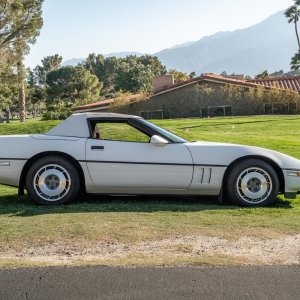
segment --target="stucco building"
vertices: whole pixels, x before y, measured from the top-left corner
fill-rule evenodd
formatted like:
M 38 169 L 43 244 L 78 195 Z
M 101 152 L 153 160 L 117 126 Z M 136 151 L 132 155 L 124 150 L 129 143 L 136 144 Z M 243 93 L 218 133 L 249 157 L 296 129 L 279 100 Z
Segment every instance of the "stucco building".
M 172 118 L 197 117 L 223 116 L 240 115 L 277 114 L 295 114 L 300 113 L 300 78 L 292 78 L 294 83 L 290 84 L 286 78 L 285 83 L 278 84 L 275 80 L 245 80 L 213 74 L 203 74 L 202 76 L 186 81 L 174 84 L 173 79 L 169 76 L 161 76 L 153 79 L 153 95 L 142 97 L 138 97 L 134 96 L 125 103 L 121 105 L 117 105 L 117 99 L 110 99 L 83 106 L 77 108 L 76 111 L 111 111 L 123 113 L 139 115 L 145 118 L 151 119 Z

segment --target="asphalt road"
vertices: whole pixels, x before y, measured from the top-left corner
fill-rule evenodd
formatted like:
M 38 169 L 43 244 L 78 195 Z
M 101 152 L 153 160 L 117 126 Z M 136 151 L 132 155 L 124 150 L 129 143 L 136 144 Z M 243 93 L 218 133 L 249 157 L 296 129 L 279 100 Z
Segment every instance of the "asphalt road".
M 98 267 L 69 267 L 18 269 L 0 269 L 0 299 L 111 299 L 173 299 L 223 299 L 252 299 L 259 300 L 270 299 L 274 300 L 295 299 L 300 300 L 300 266 L 266 266 L 264 267 L 198 268 L 190 267 L 162 268 L 120 268 Z

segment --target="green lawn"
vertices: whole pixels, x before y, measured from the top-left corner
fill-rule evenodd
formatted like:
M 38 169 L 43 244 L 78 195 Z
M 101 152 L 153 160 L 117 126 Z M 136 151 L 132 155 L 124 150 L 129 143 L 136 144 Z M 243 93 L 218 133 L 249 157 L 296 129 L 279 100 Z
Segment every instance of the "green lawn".
M 190 141 L 210 141 L 234 143 L 263 147 L 282 152 L 300 159 L 300 116 L 260 116 L 258 117 L 226 118 L 196 119 L 184 119 L 164 121 L 156 121 L 155 123 L 168 129 Z
M 1 257 L 5 252 L 11 250 L 18 252 L 33 246 L 41 246 L 59 243 L 71 244 L 116 243 L 130 246 L 149 241 L 156 241 L 177 237 L 200 235 L 234 239 L 245 236 L 267 238 L 298 234 L 300 233 L 300 196 L 295 200 L 285 200 L 280 196 L 275 206 L 270 208 L 239 208 L 232 206 L 218 206 L 215 198 L 185 199 L 187 198 L 127 197 L 104 198 L 95 196 L 83 196 L 75 203 L 66 206 L 54 207 L 38 207 L 30 203 L 26 196 L 17 199 L 15 188 L 0 186 L 0 266 L 9 266 L 32 265 L 32 262 L 24 262 L 20 256 L 11 260 Z M 228 142 L 262 146 L 283 152 L 300 158 L 300 117 L 293 116 L 283 117 L 261 117 L 198 119 L 187 119 L 155 121 L 156 124 L 160 125 L 189 140 L 224 141 Z M 200 258 L 160 257 L 153 260 L 133 255 L 129 258 L 111 261 L 102 259 L 100 264 L 132 264 L 137 261 L 141 264 L 180 264 L 184 263 L 199 264 L 227 264 L 238 262 L 225 258 Z M 25 124 L 0 124 L 0 134 L 36 133 L 45 131 L 55 125 L 57 121 L 31 121 Z
M 264 147 L 279 151 L 293 156 L 300 159 L 300 127 L 300 116 L 261 116 L 257 117 L 225 118 L 196 119 L 198 118 L 186 119 L 162 120 L 155 120 L 154 123 L 169 130 L 190 141 L 194 141 L 198 140 L 224 142 L 244 144 Z M 30 120 L 24 124 L 15 121 L 9 124 L 0 124 L 0 135 L 14 134 L 40 133 L 45 132 L 59 123 L 59 121 L 42 121 Z
M 42 121 L 38 119 L 29 119 L 25 123 L 21 123 L 17 120 L 15 120 L 7 124 L 7 123 L 0 124 L 0 135 L 10 135 L 23 134 L 27 134 L 31 133 L 34 134 L 39 133 L 43 133 L 47 131 L 59 123 L 59 121 Z

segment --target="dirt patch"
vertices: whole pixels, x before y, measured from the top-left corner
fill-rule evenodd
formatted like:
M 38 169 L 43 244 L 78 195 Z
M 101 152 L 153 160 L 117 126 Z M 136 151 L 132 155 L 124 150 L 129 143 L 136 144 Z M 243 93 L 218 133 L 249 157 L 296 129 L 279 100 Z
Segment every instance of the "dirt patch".
M 29 247 L 18 251 L 7 247 L 0 249 L 0 260 L 27 260 L 33 262 L 63 264 L 74 263 L 77 261 L 108 261 L 122 259 L 129 257 L 168 257 L 187 258 L 192 261 L 205 256 L 216 257 L 225 256 L 234 258 L 238 261 L 253 264 L 300 264 L 300 234 L 296 235 L 270 239 L 243 237 L 236 240 L 229 240 L 215 237 L 199 236 L 192 236 L 184 237 L 180 236 L 165 240 L 144 242 L 134 245 L 123 244 L 116 241 L 110 241 L 94 243 L 90 242 L 81 242 L 73 243 L 60 241 L 46 244 L 42 246 L 34 247 Z

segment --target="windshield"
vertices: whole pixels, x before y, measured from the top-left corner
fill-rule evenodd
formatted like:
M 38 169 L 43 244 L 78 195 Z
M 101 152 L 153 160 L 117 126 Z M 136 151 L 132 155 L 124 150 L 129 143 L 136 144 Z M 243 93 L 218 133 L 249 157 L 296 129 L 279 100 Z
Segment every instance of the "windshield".
M 174 134 L 169 131 L 164 129 L 149 122 L 143 119 L 139 119 L 140 122 L 150 128 L 156 132 L 160 135 L 166 138 L 172 142 L 175 143 L 187 143 L 187 141 L 180 137 Z

